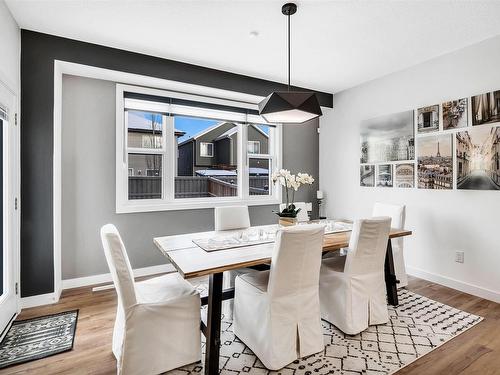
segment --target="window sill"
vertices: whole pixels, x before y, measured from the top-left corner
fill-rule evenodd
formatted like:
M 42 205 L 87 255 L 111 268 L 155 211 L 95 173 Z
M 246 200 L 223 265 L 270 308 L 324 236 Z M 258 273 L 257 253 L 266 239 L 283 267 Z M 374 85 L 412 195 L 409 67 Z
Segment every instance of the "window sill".
M 228 199 L 220 200 L 213 197 L 214 201 L 206 201 L 208 200 L 197 201 L 193 199 L 189 199 L 189 203 L 180 199 L 174 202 L 142 202 L 138 203 L 134 202 L 128 202 L 124 204 L 117 204 L 116 209 L 116 214 L 148 212 L 168 211 L 191 210 L 211 208 L 226 206 L 241 205 L 253 206 L 274 205 L 279 205 L 282 201 L 273 197 L 274 198 L 261 199 L 247 199 L 243 200 L 239 199 Z

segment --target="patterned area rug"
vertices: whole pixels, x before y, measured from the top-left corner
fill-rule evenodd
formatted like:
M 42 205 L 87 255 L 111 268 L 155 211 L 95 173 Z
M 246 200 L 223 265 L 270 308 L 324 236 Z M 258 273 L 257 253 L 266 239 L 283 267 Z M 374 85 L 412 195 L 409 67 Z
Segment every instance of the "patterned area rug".
M 283 374 L 340 374 L 344 375 L 359 374 L 392 374 L 477 324 L 482 318 L 437 302 L 401 288 L 399 292 L 399 307 L 389 307 L 390 322 L 384 325 L 372 326 L 360 334 L 353 336 L 346 335 L 328 322 L 323 321 L 325 348 L 323 352 L 296 361 L 277 372 Z M 220 368 L 223 374 L 263 374 L 276 373 L 267 370 L 256 356 L 232 333 L 231 302 L 224 302 L 224 312 Z M 168 373 L 203 373 L 203 366 L 198 363 Z M 201 293 L 206 293 L 206 286 L 197 286 Z
M 77 310 L 20 321 L 14 321 L 12 325 L 0 345 L 0 368 L 1 368 L 42 358 L 67 351 L 73 348 L 74 339 L 78 314 Z

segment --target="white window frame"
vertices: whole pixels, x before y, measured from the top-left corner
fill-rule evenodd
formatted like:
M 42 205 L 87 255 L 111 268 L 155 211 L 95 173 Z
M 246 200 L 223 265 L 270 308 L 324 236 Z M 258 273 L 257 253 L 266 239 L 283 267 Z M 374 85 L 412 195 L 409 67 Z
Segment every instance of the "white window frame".
M 261 145 L 260 141 L 250 140 L 248 141 L 247 142 L 247 148 L 249 149 L 248 145 L 251 144 L 255 144 L 253 145 L 257 144 L 258 145 L 257 150 L 257 152 L 249 152 L 249 154 L 260 154 L 260 149 Z
M 200 157 L 208 157 L 213 158 L 214 156 L 214 143 L 210 142 L 200 142 Z M 208 152 L 207 154 L 202 154 L 202 145 L 211 145 L 211 153 L 209 156 Z M 209 149 L 207 146 L 207 152 L 208 150 Z
M 272 171 L 281 168 L 282 158 L 282 125 L 269 124 L 260 116 L 234 112 L 223 111 L 172 104 L 124 98 L 124 93 L 128 92 L 182 99 L 256 110 L 258 109 L 257 103 L 250 103 L 184 93 L 120 84 L 116 84 L 116 213 L 146 212 L 208 208 L 238 204 L 250 205 L 275 205 L 281 203 L 281 189 L 279 185 L 270 185 L 270 195 L 249 195 L 249 156 L 271 159 Z M 175 181 L 177 158 L 168 155 L 175 155 L 174 116 L 169 113 L 174 113 L 178 115 L 206 118 L 223 119 L 236 122 L 238 129 L 238 151 L 237 155 L 238 175 L 238 195 L 233 197 L 185 198 L 175 198 Z M 135 153 L 155 154 L 163 154 L 162 173 L 162 199 L 146 199 L 128 200 L 128 154 L 131 150 Z M 127 139 L 126 109 L 157 112 L 163 114 L 163 126 L 164 148 L 160 149 L 126 149 Z M 246 124 L 272 125 L 269 148 L 269 155 L 247 154 L 247 137 Z M 247 94 L 241 94 L 242 98 Z

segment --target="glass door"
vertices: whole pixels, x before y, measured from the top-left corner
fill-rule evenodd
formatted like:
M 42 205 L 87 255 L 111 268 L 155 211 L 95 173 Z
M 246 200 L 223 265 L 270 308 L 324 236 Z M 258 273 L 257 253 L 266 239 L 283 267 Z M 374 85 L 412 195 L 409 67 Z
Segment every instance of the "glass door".
M 0 265 L 0 337 L 2 337 L 18 312 L 19 291 L 18 284 L 18 255 L 19 237 L 18 182 L 19 151 L 18 142 L 18 128 L 15 115 L 16 97 L 0 81 L 0 206 L 1 210 L 0 221 L 0 244 L 1 248 Z

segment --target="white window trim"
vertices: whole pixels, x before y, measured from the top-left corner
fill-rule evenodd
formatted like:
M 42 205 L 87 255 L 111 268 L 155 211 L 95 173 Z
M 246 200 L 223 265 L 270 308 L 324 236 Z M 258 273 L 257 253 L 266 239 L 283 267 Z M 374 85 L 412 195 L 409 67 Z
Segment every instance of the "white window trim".
M 214 157 L 214 143 L 210 142 L 200 142 L 200 157 L 210 157 L 210 158 Z M 202 154 L 202 145 L 211 145 L 211 155 L 207 154 Z M 207 146 L 207 152 L 209 148 Z
M 242 102 L 216 98 L 121 84 L 116 84 L 116 213 L 130 213 L 209 208 L 239 204 L 252 206 L 263 205 L 275 205 L 281 203 L 281 190 L 279 186 L 270 185 L 271 189 L 271 194 L 267 196 L 249 195 L 249 179 L 248 155 L 253 158 L 259 154 L 247 154 L 247 131 L 243 131 L 244 123 L 268 124 L 261 116 L 233 112 L 229 114 L 223 110 L 224 118 L 238 123 L 238 131 L 242 136 L 238 137 L 238 166 L 242 167 L 237 177 L 239 189 L 238 196 L 232 197 L 186 198 L 174 198 L 175 174 L 168 171 L 175 171 L 175 166 L 177 161 L 175 157 L 164 157 L 163 170 L 162 199 L 128 200 L 128 183 L 127 152 L 134 152 L 151 154 L 158 153 L 169 155 L 174 155 L 175 146 L 173 117 L 164 115 L 164 126 L 163 131 L 165 149 L 126 149 L 127 131 L 125 109 L 148 110 L 165 114 L 173 112 L 183 115 L 218 119 L 222 117 L 217 111 L 163 103 L 149 102 L 133 99 L 124 99 L 124 92 L 133 92 L 159 96 L 166 96 L 256 110 L 258 109 L 257 103 Z M 271 159 L 273 170 L 281 167 L 282 157 L 282 128 L 280 124 L 272 128 L 273 136 L 273 142 L 269 145 L 271 157 L 267 155 L 261 156 Z

